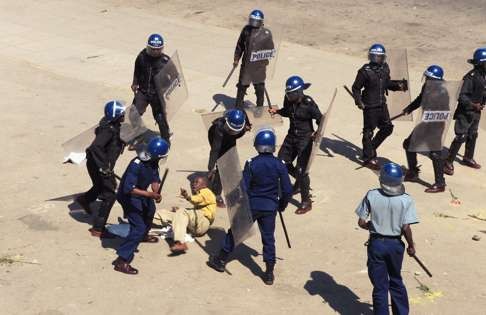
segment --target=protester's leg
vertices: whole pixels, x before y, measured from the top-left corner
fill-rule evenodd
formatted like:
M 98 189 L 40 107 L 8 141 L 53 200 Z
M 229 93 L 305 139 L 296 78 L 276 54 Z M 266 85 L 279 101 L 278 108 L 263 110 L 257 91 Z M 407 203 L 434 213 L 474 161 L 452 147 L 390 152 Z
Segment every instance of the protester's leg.
M 185 237 L 189 221 L 189 217 L 187 213 L 188 211 L 182 209 L 178 209 L 175 213 L 174 215 L 174 219 L 172 223 L 172 227 L 174 234 L 174 241 L 177 242 L 185 242 Z

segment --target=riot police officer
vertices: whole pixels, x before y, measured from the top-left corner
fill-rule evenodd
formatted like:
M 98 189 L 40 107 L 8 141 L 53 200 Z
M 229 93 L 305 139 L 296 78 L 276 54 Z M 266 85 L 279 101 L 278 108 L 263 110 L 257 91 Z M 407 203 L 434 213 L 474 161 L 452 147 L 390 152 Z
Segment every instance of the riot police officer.
M 246 132 L 250 128 L 244 111 L 237 109 L 231 109 L 226 112 L 223 117 L 218 118 L 213 121 L 211 126 L 208 131 L 208 140 L 211 148 L 210 151 L 208 165 L 208 177 L 211 182 L 211 189 L 216 194 L 218 206 L 223 208 L 224 204 L 221 194 L 222 190 L 220 177 L 216 165 L 217 160 L 233 147 L 236 146 L 236 140 L 242 137 Z
M 160 186 L 159 165 L 159 160 L 164 159 L 168 156 L 169 148 L 169 144 L 163 139 L 157 136 L 150 140 L 145 151 L 131 161 L 120 181 L 120 187 L 117 194 L 117 200 L 121 205 L 130 225 L 130 230 L 128 235 L 117 251 L 118 257 L 113 263 L 115 270 L 124 273 L 133 275 L 138 273 L 137 269 L 133 268 L 130 264 L 134 257 L 134 254 L 140 242 L 157 243 L 158 237 L 148 235 L 154 216 L 156 208 L 154 201 L 158 203 L 162 200 L 159 191 Z M 150 185 L 150 192 L 148 189 Z
M 115 193 L 116 187 L 116 182 L 113 171 L 114 167 L 119 156 L 123 152 L 124 144 L 120 138 L 120 126 L 124 119 L 125 109 L 121 102 L 113 100 L 105 104 L 104 111 L 104 115 L 95 131 L 96 137 L 90 146 L 86 149 L 87 165 L 87 170 L 93 184 L 92 188 L 82 195 L 76 198 L 76 202 L 82 206 L 87 213 L 92 214 L 90 204 L 99 198 L 102 201 L 97 215 L 94 220 L 93 227 L 89 230 L 92 236 L 99 237 L 106 237 L 110 235 L 105 232 L 105 226 L 109 216 L 112 207 L 116 199 Z
M 359 69 L 354 83 L 352 89 L 356 105 L 363 110 L 363 115 L 364 121 L 362 142 L 363 148 L 363 165 L 374 170 L 379 170 L 380 168 L 376 159 L 376 150 L 393 131 L 393 125 L 391 122 L 387 105 L 386 96 L 388 90 L 395 91 L 405 91 L 408 89 L 406 81 L 398 81 L 390 79 L 390 70 L 386 60 L 386 54 L 385 47 L 380 44 L 373 44 L 369 50 L 368 57 L 370 62 L 364 65 Z M 378 132 L 374 135 L 375 128 L 379 128 Z
M 463 165 L 476 169 L 480 169 L 481 165 L 474 160 L 475 147 L 478 136 L 478 129 L 481 113 L 486 103 L 486 48 L 478 48 L 474 54 L 473 59 L 467 60 L 475 67 L 465 75 L 463 79 L 463 83 L 459 97 L 458 106 L 454 114 L 455 124 L 454 130 L 456 135 L 450 147 L 449 154 L 445 164 L 444 172 L 449 175 L 454 175 L 454 169 L 453 162 L 464 141 L 466 144 L 463 161 Z
M 258 222 L 263 244 L 263 259 L 266 265 L 266 270 L 263 276 L 263 280 L 265 284 L 270 285 L 274 283 L 274 276 L 273 272 L 276 261 L 275 240 L 274 236 L 277 211 L 284 211 L 292 194 L 292 188 L 286 167 L 284 162 L 274 156 L 276 141 L 275 133 L 270 129 L 262 129 L 257 132 L 254 142 L 254 145 L 259 154 L 255 157 L 248 160 L 245 164 L 243 173 L 244 185 L 245 190 L 248 194 L 253 220 Z M 230 228 L 226 236 L 223 247 L 218 256 L 210 256 L 208 265 L 219 272 L 223 272 L 229 255 L 234 249 L 234 241 L 232 233 Z
M 428 193 L 437 193 L 445 191 L 446 184 L 443 171 L 444 163 L 442 156 L 442 151 L 429 151 L 429 156 L 432 161 L 435 179 L 435 183 L 424 191 Z M 436 65 L 431 65 L 425 70 L 424 75 L 426 79 L 421 92 L 414 101 L 403 110 L 403 114 L 410 114 L 421 106 L 424 90 L 428 81 L 435 80 L 443 80 L 444 72 L 440 66 Z M 404 139 L 403 146 L 406 152 L 408 167 L 404 180 L 413 182 L 419 180 L 419 169 L 417 165 L 417 152 L 413 152 L 409 151 L 410 141 L 412 134 L 405 140 Z M 435 136 L 437 136 L 437 141 L 441 141 L 443 130 L 440 129 L 441 126 L 433 125 L 437 128 Z
M 133 102 L 141 116 L 144 113 L 148 105 L 150 104 L 153 116 L 159 128 L 161 137 L 169 142 L 170 132 L 165 110 L 165 105 L 157 93 L 156 85 L 154 79 L 157 74 L 163 69 L 170 60 L 169 56 L 163 53 L 164 41 L 161 35 L 157 34 L 153 34 L 148 37 L 147 47 L 142 50 L 138 55 L 135 62 L 133 80 L 131 88 L 135 94 Z
M 296 211 L 297 214 L 304 214 L 312 209 L 312 202 L 310 198 L 310 179 L 306 170 L 312 148 L 313 140 L 315 133 L 313 123 L 315 119 L 317 126 L 320 122 L 322 115 L 317 105 L 311 97 L 304 94 L 304 90 L 308 88 L 310 84 L 304 82 L 302 78 L 298 76 L 291 76 L 286 82 L 285 94 L 283 108 L 278 110 L 274 108 L 268 110 L 273 114 L 277 113 L 283 117 L 289 118 L 290 124 L 287 135 L 278 153 L 278 157 L 286 162 L 289 174 L 296 179 L 294 187 L 295 192 L 300 190 L 301 196 L 301 205 Z M 296 166 L 292 165 L 295 159 L 297 159 Z
M 272 50 L 274 49 L 274 45 L 270 30 L 263 28 L 264 22 L 264 15 L 262 11 L 258 10 L 254 10 L 250 13 L 248 24 L 242 29 L 235 49 L 233 66 L 236 67 L 240 59 L 242 59 L 242 64 L 240 70 L 239 80 L 237 85 L 236 108 L 242 108 L 245 95 L 250 83 L 253 83 L 256 96 L 256 106 L 263 106 L 264 100 L 266 72 L 266 67 L 269 62 L 267 59 L 260 60 L 252 55 L 252 49 L 257 49 L 258 46 Z

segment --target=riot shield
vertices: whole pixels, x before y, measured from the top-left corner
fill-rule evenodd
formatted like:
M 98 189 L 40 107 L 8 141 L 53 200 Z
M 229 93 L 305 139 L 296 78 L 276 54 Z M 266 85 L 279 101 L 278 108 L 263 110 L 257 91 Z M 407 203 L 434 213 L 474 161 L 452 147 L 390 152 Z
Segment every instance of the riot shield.
M 243 176 L 236 147 L 233 147 L 217 160 L 217 167 L 220 175 L 224 198 L 225 200 L 235 245 L 237 245 L 243 242 L 249 237 L 254 234 L 253 222 L 248 197 L 244 187 Z
M 62 144 L 64 155 L 64 163 L 70 162 L 76 164 L 81 164 L 85 160 L 86 156 L 85 150 L 93 141 L 95 137 L 95 130 L 98 125 L 96 125 L 86 130 Z
M 148 130 L 145 125 L 138 111 L 134 105 L 132 105 L 127 108 L 125 116 L 125 121 L 121 124 L 120 133 L 120 138 L 126 143 L 130 143 L 134 141 L 138 137 L 143 134 Z
M 242 59 L 239 81 L 240 81 L 242 85 L 247 85 L 265 82 L 266 78 L 271 79 L 275 72 L 275 66 L 280 46 L 280 41 L 275 37 L 273 32 L 268 27 L 261 27 L 259 28 L 252 29 L 248 40 L 248 45 Z
M 391 80 L 407 80 L 408 84 L 408 89 L 406 92 L 400 91 L 388 91 L 388 95 L 387 100 L 390 118 L 402 113 L 403 109 L 411 103 L 410 84 L 409 79 L 408 68 L 407 49 L 389 49 L 387 53 L 387 62 L 389 66 Z M 406 115 L 396 119 L 398 120 L 413 121 L 413 115 Z
M 154 78 L 154 80 L 161 103 L 162 109 L 165 112 L 167 121 L 170 121 L 183 104 L 188 99 L 188 91 L 177 50 L 173 55 L 170 60 Z
M 420 152 L 441 151 L 443 147 L 444 142 L 457 102 L 462 81 L 448 81 L 428 80 L 422 93 L 421 110 L 421 115 L 410 137 L 409 151 L 414 152 Z
M 313 140 L 312 148 L 306 168 L 306 173 L 309 173 L 309 171 L 314 160 L 316 155 L 320 148 L 320 144 L 322 139 L 331 114 L 334 102 L 337 92 L 337 87 L 334 91 L 331 101 L 326 112 L 321 119 L 318 128 L 316 132 L 316 135 Z
M 268 112 L 268 106 L 256 107 L 258 106 L 252 106 L 244 108 L 246 114 L 251 124 L 253 129 L 258 128 L 264 126 L 268 126 L 277 127 L 283 125 L 283 121 L 282 117 L 278 114 L 272 115 Z M 200 115 L 207 130 L 211 127 L 213 121 L 218 118 L 224 115 L 225 111 L 221 111 L 215 112 L 204 113 Z M 278 106 L 273 105 L 272 108 L 278 109 Z
M 149 133 L 154 133 L 154 132 L 145 127 L 142 119 L 134 105 L 132 105 L 127 108 L 125 115 L 125 121 L 121 124 L 120 133 L 120 137 L 122 141 L 129 145 L 140 142 L 140 138 Z M 62 144 L 65 157 L 63 162 L 71 162 L 77 164 L 81 164 L 86 157 L 85 150 L 95 140 L 95 130 L 98 125 L 96 125 L 69 140 Z

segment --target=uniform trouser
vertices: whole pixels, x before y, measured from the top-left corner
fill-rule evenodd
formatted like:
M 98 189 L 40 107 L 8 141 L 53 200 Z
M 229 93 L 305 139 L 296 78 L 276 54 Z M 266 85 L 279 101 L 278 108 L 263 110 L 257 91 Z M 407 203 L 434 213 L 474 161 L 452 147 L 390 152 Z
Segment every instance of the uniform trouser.
M 275 264 L 276 260 L 275 239 L 274 233 L 275 231 L 276 211 L 253 211 L 252 214 L 253 221 L 257 221 L 261 235 L 263 246 L 263 261 L 271 264 Z M 227 254 L 231 253 L 234 249 L 235 245 L 231 229 L 229 229 L 224 241 L 222 250 Z
M 155 211 L 155 207 L 144 207 L 143 211 L 139 210 L 128 203 L 121 203 L 127 218 L 130 225 L 130 230 L 128 235 L 118 249 L 117 254 L 123 259 L 128 262 L 132 261 L 134 257 L 134 254 L 140 242 L 143 240 L 150 230 L 152 222 L 154 217 Z
M 159 218 L 162 222 L 162 224 L 166 224 L 170 223 L 172 227 L 174 234 L 174 241 L 184 242 L 186 233 L 188 231 L 193 235 L 197 237 L 204 236 L 202 235 L 206 234 L 211 224 L 208 218 L 204 214 L 203 210 L 187 209 L 179 209 L 175 212 L 168 210 L 164 209 L 156 212 L 156 218 Z
M 476 143 L 478 136 L 478 130 L 481 114 L 479 113 L 473 113 L 472 117 L 468 119 L 465 115 L 457 115 L 454 129 L 456 136 L 453 141 L 450 147 L 448 156 L 447 161 L 452 164 L 463 143 L 466 143 L 464 158 L 472 160 L 474 157 Z
M 439 186 L 445 186 L 444 169 L 444 161 L 442 157 L 442 151 L 432 151 L 427 153 L 432 162 L 434 171 L 435 183 Z M 409 151 L 410 139 L 411 135 L 403 142 L 403 146 L 406 152 L 407 161 L 409 170 L 416 171 L 418 162 L 417 161 L 417 152 L 413 152 Z
M 134 98 L 133 103 L 137 109 L 140 115 L 143 115 L 146 110 L 147 106 L 150 104 L 152 111 L 153 116 L 159 128 L 160 134 L 162 138 L 169 142 L 170 142 L 170 134 L 169 127 L 166 115 L 165 104 L 162 105 L 160 99 L 156 93 L 154 94 L 145 93 L 141 91 L 137 91 Z
M 374 314 L 379 315 L 385 315 L 389 314 L 388 293 L 390 293 L 392 305 L 392 313 L 396 315 L 405 315 L 409 313 L 409 305 L 407 292 L 401 276 L 401 269 L 403 260 L 405 244 L 399 239 L 376 238 L 378 239 L 371 239 L 368 246 L 368 274 L 373 286 L 373 306 Z
M 240 81 L 237 85 L 237 92 L 235 108 L 243 108 L 244 97 L 249 86 L 250 85 L 243 85 Z M 260 83 L 254 83 L 253 85 L 255 90 L 256 100 L 256 105 L 259 106 L 263 106 L 264 102 L 265 84 L 264 82 Z
M 283 143 L 278 153 L 278 158 L 284 161 L 288 169 L 288 173 L 296 179 L 296 187 L 300 187 L 301 191 L 301 202 L 309 201 L 310 197 L 310 178 L 306 170 L 313 144 L 312 140 L 310 136 L 297 136 L 288 134 L 285 138 Z M 296 166 L 293 165 L 293 161 L 297 158 L 297 162 Z
M 116 182 L 114 175 L 108 176 L 102 176 L 95 162 L 88 156 L 87 161 L 87 169 L 93 185 L 91 189 L 84 194 L 84 198 L 88 204 L 92 203 L 98 198 L 102 201 L 97 215 L 93 223 L 93 227 L 99 230 L 103 230 L 105 226 L 114 203 L 116 199 L 115 188 L 116 190 Z
M 383 142 L 386 138 L 392 134 L 393 128 L 386 105 L 380 107 L 364 109 L 363 112 L 363 136 L 362 140 L 363 150 L 363 160 L 368 161 L 376 157 L 376 150 Z M 376 128 L 380 129 L 373 138 L 373 136 Z

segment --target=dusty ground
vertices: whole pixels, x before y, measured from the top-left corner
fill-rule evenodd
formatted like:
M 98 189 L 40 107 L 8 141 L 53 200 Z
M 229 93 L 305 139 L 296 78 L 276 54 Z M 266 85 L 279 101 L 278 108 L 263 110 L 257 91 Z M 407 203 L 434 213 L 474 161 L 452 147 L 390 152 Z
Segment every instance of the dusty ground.
M 371 287 L 366 273 L 365 232 L 357 230 L 354 209 L 366 190 L 376 185 L 376 174 L 358 167 L 361 117 L 340 86 L 352 82 L 357 67 L 363 63 L 364 49 L 370 42 L 381 41 L 390 46 L 410 48 L 412 94 L 417 94 L 422 68 L 432 62 L 442 63 L 451 79 L 459 79 L 467 66 L 464 61 L 475 47 L 485 43 L 478 30 L 484 28 L 485 5 L 479 1 L 416 1 L 411 2 L 349 1 L 266 1 L 263 7 L 269 20 L 276 19 L 287 28 L 275 78 L 269 84 L 269 92 L 276 103 L 282 100 L 282 83 L 289 74 L 298 73 L 314 84 L 309 91 L 324 111 L 335 87 L 340 88 L 329 128 L 311 174 L 316 209 L 304 216 L 295 216 L 291 205 L 285 215 L 294 248 L 286 249 L 281 227 L 277 226 L 278 251 L 277 280 L 273 287 L 266 287 L 258 277 L 262 267 L 260 242 L 256 236 L 238 250 L 228 268 L 232 275 L 215 273 L 205 265 L 208 253 L 216 252 L 228 222 L 225 210 L 220 210 L 213 230 L 197 244 L 193 242 L 187 255 L 169 258 L 166 244 L 142 245 L 134 263 L 142 272 L 136 277 L 128 277 L 110 270 L 117 242 L 101 242 L 88 236 L 88 218 L 76 209 L 71 196 L 87 189 L 89 181 L 84 168 L 62 164 L 62 142 L 97 123 L 105 100 L 112 98 L 131 99 L 129 88 L 133 59 L 143 45 L 147 34 L 156 31 L 165 34 L 168 52 L 179 50 L 191 96 L 172 122 L 176 138 L 168 165 L 171 171 L 162 206 L 184 205 L 177 197 L 178 187 L 188 185 L 186 177 L 194 171 L 206 170 L 208 148 L 199 112 L 212 109 L 215 99 L 230 99 L 234 93 L 234 78 L 226 89 L 219 87 L 230 66 L 233 46 L 247 11 L 255 6 L 246 1 L 200 1 L 179 1 L 164 5 L 153 1 L 67 1 L 0 1 L 0 8 L 0 89 L 4 100 L 0 103 L 3 151 L 1 161 L 0 255 L 34 263 L 0 264 L 1 314 L 130 314 L 143 313 L 186 314 L 192 312 L 203 314 L 361 314 L 369 314 Z M 435 274 L 428 279 L 412 260 L 405 258 L 403 275 L 409 290 L 412 314 L 482 314 L 486 305 L 485 272 L 482 265 L 485 260 L 486 223 L 469 215 L 486 215 L 484 171 L 472 171 L 459 166 L 455 177 L 447 177 L 449 188 L 463 201 L 460 207 L 452 207 L 450 194 L 424 195 L 422 185 L 408 184 L 407 189 L 416 199 L 421 221 L 414 229 L 418 254 Z M 379 152 L 384 157 L 405 165 L 401 143 L 413 127 L 412 123 L 401 122 Z M 254 154 L 249 136 L 238 145 L 242 160 Z M 433 176 L 430 162 L 422 156 L 423 179 L 430 182 Z M 121 174 L 133 154 L 126 152 L 117 164 L 117 172 Z M 486 164 L 486 146 L 479 143 L 477 159 Z M 116 204 L 110 221 L 115 222 L 121 208 Z M 426 295 L 419 288 L 419 281 L 432 290 Z M 287 129 L 282 127 L 277 130 L 281 140 Z M 479 242 L 471 241 L 473 235 L 483 236 Z

